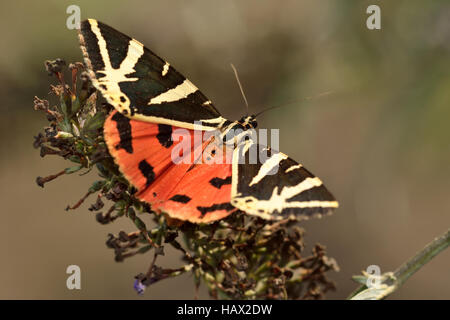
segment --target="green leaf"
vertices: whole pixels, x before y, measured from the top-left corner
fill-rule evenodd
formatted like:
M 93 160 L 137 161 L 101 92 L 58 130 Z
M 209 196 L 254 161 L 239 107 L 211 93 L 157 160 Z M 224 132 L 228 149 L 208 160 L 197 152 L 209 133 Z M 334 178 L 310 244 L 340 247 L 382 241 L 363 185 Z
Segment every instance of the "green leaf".
M 68 158 L 68 159 L 72 162 L 80 164 L 81 162 L 79 157 L 74 155 L 73 155 Z
M 147 245 L 143 247 L 142 247 L 137 251 L 139 254 L 143 254 L 150 250 L 152 247 L 151 245 Z
M 65 119 L 69 120 L 71 116 L 72 100 L 72 99 L 65 91 L 60 97 L 60 102 L 61 110 L 63 114 Z
M 81 106 L 80 100 L 75 95 L 71 97 L 72 107 L 72 115 L 75 115 L 77 113 Z
M 95 181 L 89 189 L 89 192 L 93 193 L 98 191 L 103 188 L 104 184 L 105 186 L 106 181 L 102 180 L 97 180 L 99 181 Z
M 365 285 L 366 285 L 367 281 L 367 277 L 363 275 L 354 275 L 353 277 L 352 275 L 352 280 L 360 284 Z
M 76 151 L 82 154 L 86 153 L 85 152 L 85 147 L 83 143 L 81 142 L 77 142 L 75 145 L 75 147 Z
M 102 112 L 98 112 L 92 116 L 88 115 L 82 129 L 82 133 L 85 135 L 91 132 L 95 132 L 100 128 L 103 126 L 105 119 L 105 114 Z
M 63 118 L 65 119 L 61 122 L 59 124 L 61 131 L 72 134 L 72 127 L 70 123 L 66 117 Z
M 98 162 L 96 164 L 97 169 L 99 170 L 100 176 L 105 178 L 109 177 L 111 173 L 107 169 L 102 163 Z
M 65 118 L 67 118 L 67 115 L 68 109 L 64 99 L 64 95 L 61 95 L 60 100 L 60 108 Z
M 350 299 L 353 300 L 379 300 L 383 299 L 395 291 L 396 287 L 396 285 L 391 285 L 381 284 L 380 286 L 368 288 L 358 293 Z
M 136 217 L 134 218 L 134 222 L 137 228 L 142 231 L 146 231 L 146 226 L 145 224 L 140 218 Z
M 65 173 L 67 174 L 71 174 L 76 172 L 83 168 L 82 166 L 73 166 L 75 167 L 70 167 L 65 169 Z

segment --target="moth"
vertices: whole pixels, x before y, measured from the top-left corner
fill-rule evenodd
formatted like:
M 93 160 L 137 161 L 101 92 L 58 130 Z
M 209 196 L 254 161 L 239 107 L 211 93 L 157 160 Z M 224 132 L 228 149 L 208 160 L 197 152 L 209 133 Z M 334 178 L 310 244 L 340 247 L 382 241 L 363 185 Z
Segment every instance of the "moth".
M 269 220 L 278 220 L 290 217 L 301 219 L 328 214 L 338 207 L 338 203 L 321 181 L 301 165 L 284 154 L 259 145 L 246 133 L 257 127 L 255 116 L 246 116 L 235 122 L 224 118 L 209 99 L 193 84 L 167 62 L 155 54 L 138 41 L 94 19 L 81 22 L 79 38 L 85 64 L 92 83 L 114 109 L 104 122 L 104 137 L 110 153 L 123 175 L 137 190 L 136 197 L 151 205 L 153 211 L 167 213 L 171 218 L 196 223 L 209 223 L 223 218 L 239 210 Z M 201 143 L 193 143 L 191 149 L 180 153 L 182 158 L 190 157 L 190 161 L 173 162 L 173 155 L 182 141 L 194 141 L 197 133 L 202 137 Z M 255 150 L 266 155 L 264 161 L 252 162 L 250 158 Z M 219 163 L 209 161 L 222 152 L 232 161 Z M 232 145 L 231 151 L 223 145 Z M 211 135 L 212 131 L 220 134 Z

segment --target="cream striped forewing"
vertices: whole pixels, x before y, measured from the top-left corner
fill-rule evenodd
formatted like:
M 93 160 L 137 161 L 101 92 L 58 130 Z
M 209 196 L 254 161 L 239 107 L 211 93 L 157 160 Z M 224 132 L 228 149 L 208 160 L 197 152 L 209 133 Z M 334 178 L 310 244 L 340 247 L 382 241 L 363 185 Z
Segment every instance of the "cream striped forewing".
M 176 70 L 167 62 L 145 47 L 141 43 L 94 19 L 82 21 L 79 35 L 80 43 L 88 73 L 93 84 L 102 94 L 109 103 L 122 114 L 132 119 L 156 123 L 172 125 L 190 129 L 213 130 L 225 122 L 210 100 L 201 93 L 197 87 Z M 194 122 L 201 122 L 200 126 L 194 126 Z

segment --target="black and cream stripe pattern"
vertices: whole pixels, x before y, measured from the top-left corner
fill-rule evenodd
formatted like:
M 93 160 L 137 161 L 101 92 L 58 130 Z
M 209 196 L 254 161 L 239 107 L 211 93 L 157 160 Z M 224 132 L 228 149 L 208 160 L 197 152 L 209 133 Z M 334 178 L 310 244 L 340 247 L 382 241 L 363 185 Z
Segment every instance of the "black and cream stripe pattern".
M 322 181 L 313 175 L 300 164 L 291 159 L 283 153 L 271 151 L 270 148 L 262 148 L 251 141 L 243 141 L 234 152 L 233 158 L 232 181 L 232 198 L 231 203 L 236 207 L 248 213 L 266 219 L 281 219 L 293 216 L 300 218 L 319 217 L 331 213 L 333 209 L 338 208 L 338 203 L 328 190 L 323 185 Z M 259 161 L 255 164 L 250 163 L 250 154 L 253 152 L 258 155 Z
M 79 37 L 86 66 L 93 84 L 113 107 L 121 113 L 111 119 L 116 122 L 120 137 L 120 142 L 116 147 L 124 150 L 129 154 L 133 153 L 130 119 L 158 124 L 158 141 L 164 148 L 169 148 L 173 143 L 170 139 L 172 132 L 172 126 L 208 131 L 219 130 L 220 136 L 216 143 L 232 144 L 236 147 L 233 152 L 232 176 L 224 178 L 213 177 L 205 183 L 219 190 L 231 184 L 230 202 L 201 207 L 202 214 L 219 210 L 238 208 L 246 213 L 266 219 L 281 219 L 294 216 L 298 219 L 328 214 L 338 207 L 338 203 L 321 181 L 302 166 L 282 153 L 272 151 L 255 143 L 252 136 L 256 123 L 255 116 L 247 116 L 238 121 L 233 122 L 223 118 L 212 102 L 201 93 L 196 86 L 177 71 L 166 61 L 156 55 L 137 41 L 94 19 L 90 19 L 82 22 Z M 148 185 L 154 180 L 155 174 L 149 162 L 141 161 L 138 166 Z M 187 203 L 193 199 L 183 194 L 177 194 L 169 200 L 182 203 Z M 256 154 L 258 162 L 250 156 Z
M 143 46 L 140 42 L 127 36 L 104 24 L 93 19 L 82 21 L 79 37 L 82 50 L 92 83 L 99 90 L 109 103 L 126 116 L 137 120 L 172 125 L 190 129 L 194 129 L 194 121 L 202 124 L 196 127 L 202 130 L 214 130 L 226 121 L 208 99 L 187 79 L 177 71 L 168 63 Z

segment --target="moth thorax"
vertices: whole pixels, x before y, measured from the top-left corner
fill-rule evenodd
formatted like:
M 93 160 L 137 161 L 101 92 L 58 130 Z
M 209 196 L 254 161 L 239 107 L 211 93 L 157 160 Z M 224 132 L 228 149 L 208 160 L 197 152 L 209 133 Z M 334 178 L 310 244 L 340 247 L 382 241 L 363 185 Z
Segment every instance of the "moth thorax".
M 248 122 L 246 123 L 244 118 L 234 122 L 228 125 L 227 127 L 223 128 L 221 135 L 221 139 L 224 144 L 231 144 L 238 145 L 242 140 L 246 140 L 253 139 L 254 134 L 256 134 L 254 128 Z

